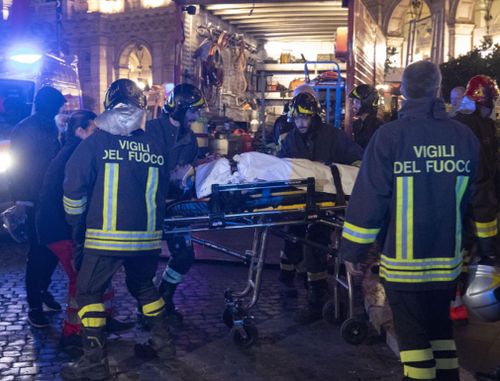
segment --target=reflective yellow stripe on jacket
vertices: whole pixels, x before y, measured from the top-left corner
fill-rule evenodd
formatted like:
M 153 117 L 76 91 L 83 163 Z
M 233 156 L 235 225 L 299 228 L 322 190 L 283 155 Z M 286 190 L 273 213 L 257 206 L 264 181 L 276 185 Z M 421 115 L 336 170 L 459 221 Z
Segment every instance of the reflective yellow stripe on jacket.
M 396 233 L 396 258 L 401 259 L 413 259 L 413 177 L 397 177 L 396 182 Z
M 83 214 L 85 211 L 87 202 L 87 198 L 85 197 L 76 200 L 63 196 L 63 204 L 65 212 L 70 215 L 74 215 Z
M 86 233 L 85 248 L 98 250 L 117 251 L 143 251 L 160 249 L 162 235 L 162 231 L 154 231 L 150 232 L 146 231 L 113 231 L 94 229 L 87 229 Z
M 348 222 L 345 222 L 343 227 L 342 236 L 346 239 L 356 243 L 366 244 L 370 244 L 375 242 L 377 236 L 381 228 L 366 228 L 360 227 Z
M 455 246 L 455 257 L 427 258 L 414 258 L 414 225 L 414 188 L 413 177 L 397 177 L 396 182 L 396 229 L 395 236 L 396 254 L 395 259 L 382 254 L 381 261 L 380 276 L 390 282 L 407 283 L 418 283 L 452 281 L 460 275 L 462 266 L 461 243 L 462 230 L 460 205 L 468 183 L 468 176 L 458 176 L 455 187 L 456 209 Z
M 461 205 L 462 199 L 468 184 L 469 178 L 468 176 L 458 176 L 456 182 L 455 192 L 456 208 L 456 229 L 455 236 L 456 234 L 455 243 L 455 257 L 461 257 L 462 235 L 462 226 Z
M 117 230 L 117 223 L 118 194 L 119 184 L 119 173 L 120 169 L 118 163 L 105 163 L 103 198 L 103 224 L 102 229 L 87 229 L 84 247 L 88 249 L 111 251 L 147 251 L 160 249 L 162 234 L 162 230 L 156 230 L 156 196 L 158 187 L 159 175 L 159 169 L 154 167 L 149 168 L 145 191 L 146 221 L 146 230 L 137 231 Z
M 118 193 L 119 169 L 119 164 L 115 163 L 106 163 L 105 166 L 104 191 L 103 194 L 103 230 L 116 230 L 117 203 Z
M 146 197 L 147 217 L 147 231 L 154 231 L 156 228 L 156 195 L 158 186 L 158 182 L 159 172 L 158 168 L 150 167 L 148 173 L 147 183 L 145 197 Z

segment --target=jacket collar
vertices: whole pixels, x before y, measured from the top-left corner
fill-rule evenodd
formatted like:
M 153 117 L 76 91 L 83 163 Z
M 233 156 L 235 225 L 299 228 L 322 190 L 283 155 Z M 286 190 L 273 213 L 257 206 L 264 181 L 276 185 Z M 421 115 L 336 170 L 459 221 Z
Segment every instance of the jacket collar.
M 139 130 L 144 130 L 146 121 L 146 111 L 135 106 L 123 104 L 118 104 L 115 108 L 105 111 L 95 119 L 95 123 L 99 129 L 103 130 L 113 135 L 124 136 L 132 136 L 134 131 Z
M 429 116 L 435 119 L 443 120 L 450 118 L 446 110 L 444 102 L 442 98 L 426 98 L 410 99 L 405 100 L 401 109 L 398 114 L 399 119 L 407 117 L 416 117 Z

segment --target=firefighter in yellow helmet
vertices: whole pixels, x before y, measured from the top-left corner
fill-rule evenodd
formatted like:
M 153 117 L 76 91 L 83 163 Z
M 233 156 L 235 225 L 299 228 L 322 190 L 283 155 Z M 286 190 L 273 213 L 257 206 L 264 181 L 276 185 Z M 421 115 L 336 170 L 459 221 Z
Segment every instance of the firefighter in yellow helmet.
M 349 95 L 352 102 L 352 108 L 355 118 L 352 125 L 352 129 L 355 142 L 365 149 L 374 133 L 384 122 L 377 116 L 379 96 L 378 91 L 372 86 L 365 84 L 361 84 L 354 88 Z
M 110 375 L 106 354 L 105 333 L 106 316 L 103 295 L 107 285 L 113 276 L 122 266 L 125 270 L 127 287 L 132 295 L 136 298 L 146 319 L 150 319 L 151 335 L 148 343 L 136 346 L 136 354 L 151 357 L 171 358 L 175 352 L 168 328 L 164 320 L 164 302 L 153 282 L 158 263 L 162 233 L 165 193 L 168 177 L 163 145 L 144 131 L 146 119 L 145 97 L 135 83 L 127 79 L 120 79 L 112 83 L 106 94 L 104 105 L 106 110 L 94 120 L 98 130 L 79 145 L 67 163 L 65 175 L 63 202 L 68 221 L 76 227 L 84 217 L 86 228 L 83 259 L 77 280 L 77 300 L 82 327 L 83 356 L 76 362 L 62 366 L 61 375 L 64 379 L 73 380 L 85 378 L 96 380 L 107 379 Z
M 175 86 L 164 105 L 162 115 L 158 118 L 147 123 L 147 132 L 155 136 L 158 140 L 163 142 L 165 150 L 164 154 L 167 158 L 168 169 L 172 175 L 176 171 L 184 172 L 188 166 L 194 166 L 198 156 L 198 146 L 196 137 L 191 128 L 191 124 L 199 119 L 201 110 L 206 107 L 206 102 L 200 90 L 191 84 L 184 83 Z M 173 326 L 178 326 L 183 320 L 183 315 L 176 308 L 174 301 L 174 295 L 178 286 L 191 267 L 194 261 L 194 251 L 190 233 L 183 234 L 169 235 L 166 239 L 170 254 L 170 258 L 162 277 L 160 291 L 165 301 L 165 310 L 168 322 Z M 183 196 L 177 187 L 170 186 L 167 196 L 169 200 L 180 200 Z
M 288 133 L 282 143 L 280 156 L 291 158 L 299 158 L 326 163 L 352 164 L 362 159 L 362 148 L 347 137 L 343 131 L 324 124 L 319 116 L 320 108 L 315 97 L 306 91 L 294 97 L 290 105 L 289 118 L 295 128 Z M 321 318 L 323 305 L 328 298 L 327 269 L 327 255 L 325 251 L 300 244 L 285 241 L 280 262 L 280 275 L 279 279 L 283 287 L 284 294 L 291 297 L 296 297 L 297 293 L 294 280 L 297 265 L 304 259 L 307 274 L 308 296 L 308 302 L 306 308 L 300 310 L 296 317 L 296 321 L 302 324 L 308 323 Z M 331 229 L 322 224 L 312 224 L 307 227 L 301 226 L 293 226 L 289 228 L 290 233 L 300 236 L 307 234 L 308 239 L 323 246 L 329 246 Z

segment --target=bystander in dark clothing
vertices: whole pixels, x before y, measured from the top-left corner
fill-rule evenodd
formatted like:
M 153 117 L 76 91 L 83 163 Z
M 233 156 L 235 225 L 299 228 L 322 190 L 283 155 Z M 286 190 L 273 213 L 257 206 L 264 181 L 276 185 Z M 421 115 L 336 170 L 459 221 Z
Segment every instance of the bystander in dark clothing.
M 29 323 L 35 327 L 48 327 L 48 322 L 43 313 L 43 304 L 51 310 L 61 310 L 60 306 L 48 291 L 52 274 L 57 264 L 57 258 L 45 246 L 38 244 L 35 228 L 35 213 L 38 207 L 39 195 L 45 173 L 51 161 L 59 151 L 58 129 L 54 119 L 66 101 L 63 95 L 57 90 L 51 87 L 42 87 L 35 97 L 35 114 L 20 122 L 14 129 L 11 135 L 11 144 L 10 148 L 15 162 L 10 174 L 10 189 L 12 199 L 19 208 L 19 213 L 26 214 L 28 223 L 30 247 L 27 256 L 26 279 L 27 300 L 30 309 L 28 319 Z
M 355 142 L 364 149 L 366 148 L 371 138 L 377 129 L 385 122 L 377 116 L 377 112 L 374 113 L 367 114 L 365 118 L 360 117 L 353 122 L 352 128 Z

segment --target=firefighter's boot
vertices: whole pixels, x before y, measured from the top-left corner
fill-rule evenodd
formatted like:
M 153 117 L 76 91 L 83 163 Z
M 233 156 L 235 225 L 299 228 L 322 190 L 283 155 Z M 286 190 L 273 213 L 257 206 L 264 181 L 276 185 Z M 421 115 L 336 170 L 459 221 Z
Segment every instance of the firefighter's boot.
M 162 280 L 159 290 L 160 293 L 165 302 L 165 317 L 166 321 L 170 326 L 174 327 L 178 327 L 182 325 L 183 319 L 182 313 L 177 310 L 173 298 L 178 284 L 171 283 L 164 280 Z
M 135 345 L 135 353 L 137 357 L 148 360 L 159 358 L 163 360 L 174 359 L 176 351 L 167 321 L 165 311 L 163 311 L 160 315 L 153 317 L 143 316 L 147 321 L 148 326 L 151 327 L 149 340 L 145 343 Z
M 308 288 L 308 295 L 307 306 L 303 309 L 298 311 L 295 320 L 300 324 L 306 324 L 311 323 L 318 320 L 322 318 L 322 310 L 324 305 L 328 298 L 328 285 L 326 279 L 315 281 L 310 281 Z
M 61 377 L 65 380 L 79 380 L 86 379 L 94 381 L 108 379 L 110 375 L 108 360 L 106 356 L 106 350 L 105 346 L 106 334 L 105 330 L 101 328 L 82 328 L 83 354 L 78 361 L 65 364 L 61 369 Z

